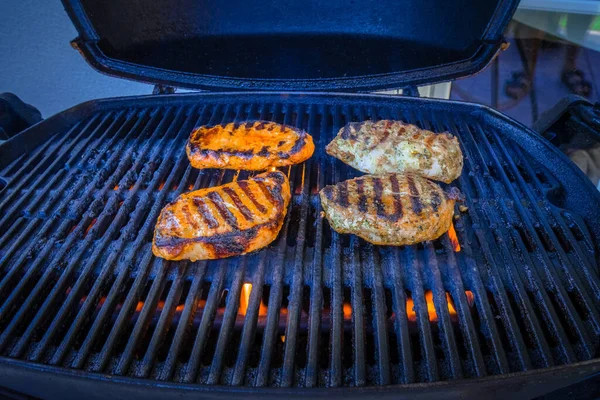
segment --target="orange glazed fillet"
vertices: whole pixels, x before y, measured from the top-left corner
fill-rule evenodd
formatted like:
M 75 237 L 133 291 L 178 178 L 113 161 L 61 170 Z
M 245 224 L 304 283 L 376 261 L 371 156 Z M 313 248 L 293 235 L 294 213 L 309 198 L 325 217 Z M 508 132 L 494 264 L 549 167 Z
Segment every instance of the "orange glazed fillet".
M 274 167 L 287 166 L 300 163 L 310 158 L 314 151 L 314 145 L 312 137 L 305 131 L 292 127 L 271 122 L 259 121 L 242 123 L 230 123 L 226 125 L 203 126 L 193 131 L 186 145 L 186 151 L 191 164 L 194 168 L 212 168 L 254 170 L 264 170 Z
M 245 254 L 261 248 L 272 242 L 277 236 L 283 223 L 291 197 L 289 182 L 286 176 L 277 170 L 258 175 L 252 178 L 223 185 L 182 194 L 162 210 L 155 228 L 152 250 L 155 255 L 170 260 L 188 259 L 193 261 L 211 259 L 216 259 Z

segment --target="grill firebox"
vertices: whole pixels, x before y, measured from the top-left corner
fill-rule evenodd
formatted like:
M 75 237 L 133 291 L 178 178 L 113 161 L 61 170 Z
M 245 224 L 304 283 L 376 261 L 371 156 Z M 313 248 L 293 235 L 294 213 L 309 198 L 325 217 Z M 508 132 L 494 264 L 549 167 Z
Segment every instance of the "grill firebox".
M 181 96 L 103 101 L 66 112 L 65 117 L 46 122 L 46 137 L 37 137 L 37 147 L 26 154 L 0 161 L 0 176 L 8 182 L 0 197 L 0 366 L 17 360 L 97 374 L 141 378 L 153 383 L 264 387 L 306 387 L 383 386 L 477 378 L 576 363 L 598 357 L 600 334 L 600 281 L 598 275 L 597 238 L 590 232 L 584 211 L 574 208 L 562 178 L 546 163 L 559 157 L 554 153 L 532 152 L 534 138 L 516 142 L 512 132 L 524 129 L 479 106 L 377 96 L 277 95 Z M 274 244 L 252 255 L 210 262 L 168 262 L 151 255 L 151 237 L 160 208 L 183 192 L 248 177 L 248 172 L 191 169 L 183 145 L 195 126 L 257 119 L 270 120 L 306 129 L 315 138 L 316 154 L 305 163 L 288 169 L 293 197 L 283 229 Z M 466 162 L 462 176 L 454 184 L 466 195 L 465 210 L 454 223 L 460 251 L 446 234 L 436 241 L 402 247 L 375 247 L 353 236 L 336 234 L 321 217 L 318 191 L 324 186 L 361 174 L 324 153 L 324 147 L 346 122 L 386 118 L 400 119 L 434 131 L 449 130 L 459 138 Z

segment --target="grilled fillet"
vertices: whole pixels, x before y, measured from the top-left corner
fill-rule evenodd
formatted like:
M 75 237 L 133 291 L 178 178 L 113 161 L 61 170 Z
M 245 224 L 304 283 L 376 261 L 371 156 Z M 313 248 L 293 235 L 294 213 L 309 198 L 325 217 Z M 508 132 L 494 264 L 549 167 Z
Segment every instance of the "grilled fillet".
M 455 201 L 461 194 L 455 187 L 448 194 L 437 184 L 425 178 L 411 174 L 388 174 L 380 176 L 367 175 L 323 188 L 320 193 L 321 203 L 326 216 L 333 229 L 340 233 L 349 233 L 354 234 L 374 244 L 383 245 L 409 245 L 423 241 L 436 239 L 449 229 L 452 220 Z
M 188 259 L 193 260 L 216 259 L 248 253 L 268 245 L 276 238 L 284 220 L 291 197 L 288 178 L 278 170 L 261 174 L 247 180 L 234 182 L 220 186 L 195 191 L 183 194 L 163 209 L 158 219 L 154 234 L 152 250 L 155 255 L 170 260 Z
M 293 165 L 304 161 L 311 157 L 314 151 L 314 145 L 311 135 L 299 129 L 271 122 L 254 121 L 243 123 L 230 123 L 226 125 L 203 126 L 193 131 L 187 143 L 186 150 L 191 165 L 196 168 L 212 168 L 258 170 L 264 170 L 274 167 Z
M 326 153 L 363 172 L 374 174 L 393 173 L 414 173 L 431 179 L 449 183 L 461 175 L 463 164 L 463 156 L 457 138 L 448 132 L 437 134 L 420 128 L 416 126 L 399 121 L 388 120 L 356 122 L 350 123 L 341 129 L 338 134 L 326 147 Z

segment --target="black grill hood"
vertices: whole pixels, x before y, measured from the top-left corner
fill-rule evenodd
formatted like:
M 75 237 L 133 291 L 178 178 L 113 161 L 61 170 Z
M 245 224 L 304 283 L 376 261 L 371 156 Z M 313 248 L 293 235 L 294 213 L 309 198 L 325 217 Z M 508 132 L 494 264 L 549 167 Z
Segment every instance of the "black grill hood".
M 120 1 L 82 0 L 62 0 L 79 33 L 73 44 L 93 67 L 107 74 L 150 83 L 207 90 L 241 90 L 366 91 L 446 81 L 474 74 L 486 66 L 501 46 L 503 32 L 518 4 L 518 0 L 444 0 L 363 1 L 357 0 L 136 0 Z

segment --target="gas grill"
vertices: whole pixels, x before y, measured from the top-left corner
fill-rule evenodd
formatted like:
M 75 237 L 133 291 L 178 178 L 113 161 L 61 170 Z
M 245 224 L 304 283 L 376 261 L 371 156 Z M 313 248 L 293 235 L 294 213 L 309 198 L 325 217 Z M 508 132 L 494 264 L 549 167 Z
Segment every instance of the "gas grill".
M 285 92 L 237 92 L 148 96 L 90 101 L 38 123 L 0 146 L 0 178 L 7 183 L 0 194 L 0 385 L 14 392 L 45 398 L 102 398 L 109 395 L 132 398 L 264 396 L 349 396 L 425 397 L 506 394 L 532 398 L 600 372 L 600 280 L 599 276 L 600 196 L 584 175 L 560 152 L 534 132 L 488 108 L 474 104 L 382 95 Z M 315 138 L 315 155 L 304 164 L 282 169 L 289 175 L 293 198 L 281 232 L 271 246 L 249 255 L 213 261 L 171 262 L 152 256 L 151 238 L 159 211 L 181 193 L 249 177 L 249 171 L 197 170 L 190 167 L 184 149 L 189 133 L 198 125 L 259 120 L 278 122 L 306 130 Z M 318 192 L 327 185 L 358 176 L 359 172 L 325 154 L 324 147 L 345 123 L 370 119 L 399 119 L 433 131 L 450 131 L 459 138 L 466 166 L 456 183 L 466 198 L 452 229 L 435 241 L 400 247 L 373 246 L 352 235 L 336 234 L 322 216 Z M 81 34 L 95 13 L 84 14 L 79 1 L 64 1 Z M 76 42 L 86 57 L 95 57 L 89 41 Z M 498 14 L 505 22 L 513 9 Z M 195 77 L 199 87 L 206 84 L 203 77 Z M 496 36 L 503 26 L 496 20 Z

